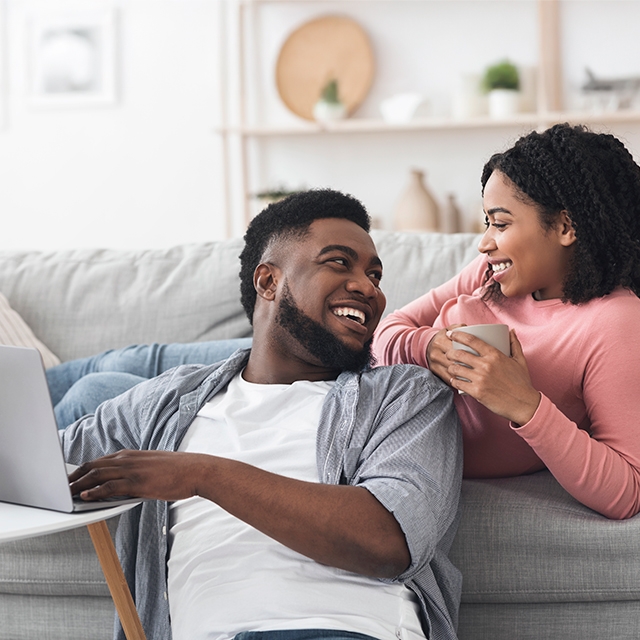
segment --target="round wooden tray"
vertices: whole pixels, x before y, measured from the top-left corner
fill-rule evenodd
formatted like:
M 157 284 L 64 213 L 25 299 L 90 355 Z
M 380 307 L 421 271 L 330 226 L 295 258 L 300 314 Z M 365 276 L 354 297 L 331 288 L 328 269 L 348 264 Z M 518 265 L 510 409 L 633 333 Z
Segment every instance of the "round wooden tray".
M 343 16 L 324 16 L 305 23 L 288 36 L 280 51 L 276 66 L 276 83 L 279 94 L 286 106 L 295 114 L 309 120 L 313 120 L 313 107 L 327 83 L 332 80 L 337 80 L 339 98 L 350 114 L 359 106 L 369 91 L 374 76 L 374 57 L 368 37 L 360 25 L 351 19 Z

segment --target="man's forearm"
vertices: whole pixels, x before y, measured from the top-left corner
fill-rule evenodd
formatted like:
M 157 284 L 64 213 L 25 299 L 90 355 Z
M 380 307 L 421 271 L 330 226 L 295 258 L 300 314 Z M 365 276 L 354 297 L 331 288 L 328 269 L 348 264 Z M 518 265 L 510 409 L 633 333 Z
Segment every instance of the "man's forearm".
M 212 500 L 230 513 L 290 548 L 321 563 L 362 574 L 377 577 L 394 577 L 407 569 L 410 559 L 404 535 L 394 517 L 365 488 L 304 482 L 270 473 L 249 465 L 226 459 L 219 459 L 212 465 L 205 464 L 203 471 L 204 484 L 198 488 L 199 495 Z
M 233 515 L 290 548 L 320 563 L 368 576 L 390 578 L 402 573 L 410 564 L 410 556 L 403 532 L 392 514 L 365 488 L 305 482 L 270 473 L 238 461 L 202 454 L 149 451 L 123 451 L 85 465 L 72 475 L 72 492 L 83 491 L 82 498 L 99 499 L 114 495 L 127 495 L 172 501 L 197 495 L 212 501 Z

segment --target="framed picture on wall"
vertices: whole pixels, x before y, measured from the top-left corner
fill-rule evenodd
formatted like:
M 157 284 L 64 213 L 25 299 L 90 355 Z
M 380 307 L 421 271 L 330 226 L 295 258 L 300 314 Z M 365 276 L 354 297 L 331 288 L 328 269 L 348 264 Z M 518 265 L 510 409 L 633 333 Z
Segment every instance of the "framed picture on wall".
M 117 55 L 116 50 L 116 13 L 114 8 L 106 11 L 34 15 L 30 18 L 28 24 L 28 98 L 31 105 L 37 107 L 84 107 L 116 104 L 117 99 L 116 84 Z

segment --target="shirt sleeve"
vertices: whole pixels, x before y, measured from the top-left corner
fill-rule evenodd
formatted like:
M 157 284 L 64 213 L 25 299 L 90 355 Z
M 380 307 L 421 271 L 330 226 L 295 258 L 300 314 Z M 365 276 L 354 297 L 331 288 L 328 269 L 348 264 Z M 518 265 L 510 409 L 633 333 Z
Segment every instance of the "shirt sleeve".
M 388 315 L 380 324 L 374 336 L 373 348 L 378 364 L 385 365 L 402 363 L 413 364 L 428 368 L 427 357 L 427 348 L 432 338 L 442 327 L 433 328 L 444 304 L 463 294 L 471 294 L 482 284 L 486 267 L 486 259 L 481 254 L 452 279 Z
M 412 560 L 408 569 L 396 579 L 403 581 L 410 579 L 422 570 L 433 558 L 437 548 L 455 521 L 462 477 L 462 437 L 450 390 L 429 372 L 411 367 L 398 367 L 386 389 L 377 387 L 376 392 L 386 399 L 375 418 L 367 441 L 359 452 L 357 465 L 348 483 L 368 489 L 397 520 L 405 536 Z M 367 396 L 361 397 L 360 402 L 369 403 Z
M 62 445 L 66 461 L 74 464 L 78 464 L 125 449 L 136 450 L 147 448 L 150 430 L 155 424 L 149 413 L 152 407 L 155 413 L 163 407 L 163 391 L 172 377 L 172 370 L 155 378 L 138 384 L 120 396 L 102 403 L 93 414 L 85 416 L 62 431 Z
M 562 486 L 574 497 L 587 506 L 610 518 L 623 520 L 640 512 L 640 396 L 638 392 L 640 376 L 640 336 L 634 328 L 640 326 L 640 319 L 637 304 L 602 306 L 598 308 L 593 326 L 582 346 L 586 363 L 575 370 L 583 377 L 581 385 L 590 423 L 589 431 L 580 428 L 559 410 L 547 397 L 543 396 L 538 409 L 530 421 L 516 430 L 534 450 Z

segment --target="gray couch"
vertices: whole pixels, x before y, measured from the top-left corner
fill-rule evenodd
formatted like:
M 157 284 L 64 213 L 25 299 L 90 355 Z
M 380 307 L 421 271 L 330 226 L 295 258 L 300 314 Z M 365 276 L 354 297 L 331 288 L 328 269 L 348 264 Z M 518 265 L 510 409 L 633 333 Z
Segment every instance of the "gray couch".
M 591 639 L 640 639 L 640 516 L 623 522 L 610 521 L 577 503 L 545 472 L 526 477 L 497 480 L 464 480 L 461 504 L 461 525 L 451 555 L 465 577 L 459 629 L 460 640 Z M 97 251 L 0 253 L 0 289 L 39 337 L 64 361 L 112 347 L 148 341 L 195 341 L 250 335 L 250 328 L 239 303 L 237 274 L 240 240 L 149 251 Z M 84 529 L 0 545 L 0 639 L 106 639 L 111 638 L 113 607 L 90 541 Z M 476 235 L 417 235 L 376 232 L 374 236 L 386 269 L 382 285 L 388 298 L 388 311 L 396 308 L 450 277 L 476 255 Z

